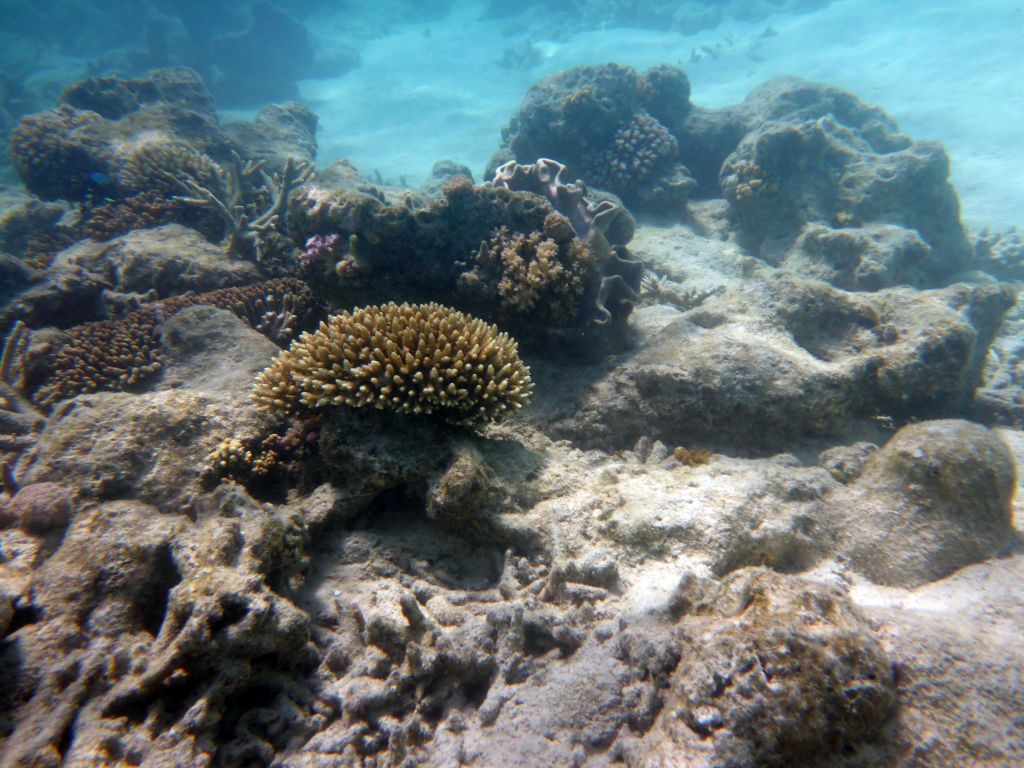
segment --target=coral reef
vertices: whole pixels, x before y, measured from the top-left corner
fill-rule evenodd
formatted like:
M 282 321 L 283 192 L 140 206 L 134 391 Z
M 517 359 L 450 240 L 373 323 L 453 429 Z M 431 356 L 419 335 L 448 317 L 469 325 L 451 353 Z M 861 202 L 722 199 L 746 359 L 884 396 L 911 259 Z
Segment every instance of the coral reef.
M 941 151 L 903 136 L 886 115 L 833 88 L 781 80 L 720 111 L 692 106 L 682 71 L 605 66 L 565 72 L 535 86 L 510 140 L 564 140 L 567 164 L 504 155 L 491 183 L 475 185 L 464 166 L 442 160 L 422 189 L 396 189 L 340 160 L 304 184 L 316 148 L 314 115 L 297 103 L 266 108 L 252 122 L 219 127 L 208 92 L 187 70 L 87 80 L 64 93 L 64 107 L 25 123 L 24 141 L 44 154 L 39 183 L 77 151 L 94 167 L 70 206 L 0 193 L 0 501 L 0 765 L 391 766 L 436 765 L 708 768 L 827 764 L 836 768 L 1024 765 L 1020 704 L 1023 570 L 1019 462 L 1024 459 L 1024 309 L 1013 306 L 1018 290 L 976 270 L 1013 277 L 1016 235 L 981 234 L 964 260 Z M 588 161 L 587 181 L 616 187 L 648 215 L 663 204 L 683 221 L 638 227 L 618 198 L 566 180 Z M 669 24 L 716 10 L 666 1 L 650 6 Z M 309 322 L 315 290 L 338 312 L 314 330 Z M 225 61 L 256 36 L 228 40 Z M 1018 424 L 988 430 L 965 416 Z M 87 110 L 93 115 L 78 128 L 60 125 Z M 519 347 L 547 352 L 523 363 Z M 49 120 L 55 133 L 26 137 Z
M 415 305 L 390 303 L 382 306 L 371 306 L 332 316 L 314 333 L 305 333 L 257 379 L 253 395 L 258 406 L 267 412 L 288 415 L 340 406 L 385 408 L 403 413 L 434 413 L 453 423 L 477 428 L 510 415 L 527 403 L 533 388 L 528 369 L 519 358 L 516 342 L 490 324 L 438 304 Z
M 685 214 L 686 201 L 695 184 L 687 169 L 678 161 L 678 142 L 664 123 L 675 124 L 689 112 L 689 84 L 685 74 L 672 66 L 654 67 L 641 77 L 632 68 L 609 65 L 581 67 L 553 75 L 530 87 L 521 107 L 503 132 L 503 140 L 518 162 L 527 162 L 539 157 L 556 157 L 567 165 L 571 174 L 618 195 L 635 212 L 665 216 L 678 220 Z
M 315 417 L 304 419 L 293 419 L 277 431 L 269 430 L 266 435 L 244 440 L 236 437 L 225 438 L 208 456 L 204 476 L 212 481 L 226 478 L 245 485 L 254 495 L 270 489 L 284 479 L 297 484 L 303 481 L 315 456 L 322 419 Z
M 79 225 L 69 239 L 74 242 L 81 238 L 77 236 L 78 231 L 86 237 L 103 243 L 137 229 L 146 229 L 173 223 L 183 224 L 195 229 L 211 240 L 216 241 L 222 238 L 225 229 L 219 217 L 204 211 L 197 213 L 196 208 L 177 197 L 170 197 L 158 190 L 141 192 L 127 197 L 84 209 Z M 64 242 L 46 249 L 60 251 L 72 243 Z
M 405 190 L 376 188 L 342 163 L 322 171 L 317 182 L 297 192 L 291 208 L 291 235 L 299 242 L 335 236 L 348 247 L 331 250 L 336 262 L 305 273 L 315 289 L 335 305 L 350 306 L 370 300 L 430 301 L 440 297 L 454 297 L 461 309 L 498 321 L 513 321 L 518 339 L 534 347 L 597 357 L 626 345 L 625 322 L 636 298 L 642 265 L 624 248 L 636 228 L 631 216 L 618 203 L 587 197 L 584 184 L 565 184 L 555 161 L 542 161 L 539 179 L 531 166 L 508 166 L 493 185 L 476 185 L 460 174 L 450 176 L 442 198 L 423 198 Z M 548 313 L 530 313 L 511 318 L 498 285 L 503 276 L 490 266 L 488 244 L 504 226 L 512 238 L 528 239 L 538 232 L 559 244 L 559 263 L 572 274 L 579 274 L 584 288 L 578 311 L 569 316 L 568 304 L 554 326 Z M 584 265 L 583 243 L 594 254 L 593 265 Z M 564 218 L 545 222 L 551 213 L 560 213 Z M 487 265 L 480 264 L 481 244 Z
M 587 198 L 587 188 L 582 182 L 566 183 L 561 177 L 566 167 L 554 160 L 541 159 L 528 166 L 510 162 L 500 167 L 496 172 L 494 185 L 516 191 L 526 191 L 546 197 L 555 209 L 569 220 L 578 238 L 590 245 L 594 255 L 596 276 L 587 287 L 585 300 L 588 307 L 593 306 L 593 313 L 588 320 L 599 325 L 610 323 L 614 326 L 623 326 L 638 297 L 644 264 L 630 256 L 623 245 L 612 245 L 607 234 L 619 217 L 619 207 L 607 199 L 596 203 Z
M 219 126 L 212 98 L 194 71 L 180 69 L 155 70 L 142 79 L 94 78 L 69 87 L 59 108 L 23 118 L 12 135 L 11 153 L 16 170 L 30 190 L 44 199 L 64 199 L 84 205 L 81 225 L 66 232 L 79 238 L 96 234 L 108 237 L 125 232 L 130 224 L 178 222 L 193 225 L 213 238 L 227 233 L 227 247 L 230 254 L 262 261 L 268 251 L 291 250 L 287 238 L 287 211 L 289 194 L 312 177 L 316 116 L 300 105 L 274 105 L 261 110 L 252 123 Z M 211 226 L 207 215 L 186 214 L 172 220 L 183 202 L 200 207 L 220 220 L 220 226 Z M 93 218 L 91 210 L 102 207 Z
M 288 157 L 281 172 L 272 176 L 263 171 L 261 163 L 244 162 L 236 155 L 233 163 L 227 166 L 213 165 L 212 181 L 206 183 L 190 175 L 183 169 L 177 178 L 187 194 L 181 198 L 184 202 L 211 210 L 221 218 L 226 228 L 226 248 L 228 253 L 242 258 L 250 257 L 259 262 L 264 260 L 268 246 L 268 237 L 272 232 L 287 237 L 288 206 L 291 193 L 313 177 L 313 165 Z M 257 178 L 262 181 L 261 188 L 271 196 L 269 206 L 258 216 L 251 216 L 247 205 L 255 197 L 254 188 L 258 187 Z
M 44 200 L 67 199 L 80 201 L 91 187 L 90 174 L 109 174 L 111 170 L 109 157 L 97 154 L 85 129 L 100 125 L 103 119 L 95 113 L 78 111 L 67 105 L 57 109 L 22 118 L 11 136 L 11 155 L 16 172 L 29 190 Z
M 928 287 L 942 285 L 970 265 L 972 254 L 959 219 L 959 204 L 949 180 L 948 158 L 939 144 L 910 140 L 886 114 L 842 91 L 792 78 L 778 78 L 753 91 L 742 104 L 711 111 L 690 104 L 687 76 L 674 67 L 657 67 L 640 76 L 631 68 L 610 64 L 573 69 L 551 76 L 533 86 L 503 133 L 504 145 L 495 158 L 510 152 L 520 163 L 538 157 L 556 157 L 568 166 L 568 172 L 619 195 L 634 212 L 684 220 L 689 198 L 726 198 L 734 228 L 749 251 L 772 264 L 782 264 L 801 274 L 810 273 L 845 289 L 874 290 L 906 283 Z
M 477 298 L 488 293 L 493 294 L 502 314 L 513 317 L 531 316 L 534 322 L 563 326 L 575 323 L 580 312 L 587 281 L 594 266 L 595 259 L 589 244 L 576 238 L 570 225 L 558 232 L 558 223 L 563 222 L 568 226 L 568 218 L 552 213 L 545 222 L 545 230 L 524 235 L 510 232 L 506 226 L 497 230 L 489 241 L 481 244 L 474 269 L 460 276 L 460 289 Z M 556 237 L 546 237 L 549 232 Z
M 167 318 L 188 306 L 209 305 L 229 309 L 266 336 L 280 343 L 286 343 L 299 328 L 310 308 L 311 297 L 306 284 L 294 279 L 281 279 L 239 288 L 222 289 L 204 294 L 182 296 L 153 303 L 131 313 L 123 319 L 93 322 L 71 328 L 67 331 L 49 363 L 50 375 L 34 390 L 33 399 L 47 409 L 60 401 L 79 394 L 100 391 L 132 389 L 160 370 L 160 337 Z
M 194 184 L 208 186 L 214 183 L 214 163 L 207 155 L 184 141 L 145 137 L 142 141 L 122 147 L 118 153 L 116 177 L 120 193 L 125 197 L 144 192 L 160 192 L 169 197 L 181 192 L 181 178 L 186 177 Z

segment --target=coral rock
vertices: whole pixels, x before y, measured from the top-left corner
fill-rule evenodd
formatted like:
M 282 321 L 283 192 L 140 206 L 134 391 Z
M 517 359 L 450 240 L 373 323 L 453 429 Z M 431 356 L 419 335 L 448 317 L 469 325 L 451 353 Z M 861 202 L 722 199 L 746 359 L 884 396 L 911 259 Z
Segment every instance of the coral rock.
M 892 670 L 880 643 L 874 638 L 864 618 L 840 590 L 755 568 L 738 571 L 717 584 L 685 578 L 674 596 L 674 609 L 682 614 L 678 627 L 681 659 L 670 681 L 664 707 L 647 738 L 654 746 L 642 764 L 737 768 L 754 765 L 794 765 L 815 761 L 877 736 L 888 718 L 896 698 Z
M 33 533 L 44 533 L 52 530 L 66 527 L 70 521 L 73 511 L 72 494 L 63 486 L 50 482 L 40 482 L 25 486 L 8 502 L 5 512 L 20 528 Z
M 1008 547 L 1013 539 L 1011 498 L 1015 484 L 1015 464 L 1011 453 L 997 435 L 979 425 L 959 420 L 921 422 L 903 428 L 879 451 L 867 459 L 862 476 L 834 501 L 846 521 L 846 536 L 841 548 L 851 566 L 880 584 L 911 587 L 942 578 L 958 568 L 991 557 Z

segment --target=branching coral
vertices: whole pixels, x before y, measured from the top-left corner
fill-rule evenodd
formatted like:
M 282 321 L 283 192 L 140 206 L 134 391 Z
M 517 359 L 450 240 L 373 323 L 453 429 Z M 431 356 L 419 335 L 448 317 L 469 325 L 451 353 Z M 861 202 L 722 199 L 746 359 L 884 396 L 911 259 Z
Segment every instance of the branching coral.
M 224 439 L 208 457 L 204 477 L 207 482 L 225 478 L 247 485 L 251 492 L 284 478 L 299 482 L 308 462 L 317 449 L 321 418 L 291 418 L 286 426 L 278 425 L 276 431 L 269 431 L 266 435 L 244 439 L 233 437 Z
M 127 196 L 149 191 L 158 191 L 170 196 L 181 191 L 180 179 L 187 178 L 199 185 L 209 186 L 214 183 L 215 165 L 211 158 L 182 141 L 161 138 L 142 142 L 133 145 L 126 151 L 116 174 L 118 187 Z
M 436 413 L 449 422 L 477 428 L 515 412 L 527 402 L 533 387 L 528 369 L 519 357 L 516 342 L 492 325 L 436 303 L 415 305 L 390 303 L 337 314 L 321 324 L 316 333 L 305 333 L 258 377 L 253 392 L 257 407 L 272 414 L 293 415 L 339 406 L 368 407 L 418 414 Z
M 178 198 L 169 197 L 158 189 L 139 193 L 123 199 L 113 200 L 91 208 L 84 208 L 80 226 L 75 229 L 86 237 L 102 242 L 115 238 L 133 230 L 150 228 L 170 223 L 184 224 L 198 230 L 211 239 L 218 239 L 224 231 L 219 218 L 210 212 L 190 206 Z
M 476 267 L 460 278 L 460 285 L 473 291 L 495 294 L 502 312 L 514 316 L 533 315 L 542 321 L 566 325 L 576 318 L 596 260 L 589 244 L 574 237 L 567 220 L 560 214 L 551 214 L 548 219 L 559 219 L 549 227 L 561 240 L 546 236 L 546 232 L 537 231 L 526 235 L 513 232 L 503 226 L 496 230 L 489 241 L 482 243 L 476 257 Z M 559 222 L 564 222 L 568 233 L 557 231 Z
M 224 221 L 227 231 L 226 247 L 229 253 L 242 257 L 254 255 L 257 261 L 263 261 L 267 237 L 270 232 L 277 231 L 287 235 L 288 204 L 290 193 L 313 177 L 314 171 L 312 164 L 288 158 L 280 174 L 271 175 L 262 170 L 262 163 L 244 162 L 237 155 L 230 166 L 213 165 L 212 180 L 207 184 L 186 174 L 179 178 L 179 183 L 186 193 L 181 199 L 190 204 L 210 209 Z M 251 211 L 259 190 L 270 196 L 270 204 L 263 213 L 253 218 Z
M 646 183 L 659 167 L 673 162 L 678 154 L 678 142 L 665 126 L 647 113 L 642 112 L 635 115 L 629 124 L 616 132 L 610 147 L 598 157 L 588 178 L 596 186 L 613 190 L 620 194 L 628 194 L 633 189 Z
M 34 394 L 35 401 L 45 407 L 78 394 L 107 390 L 124 390 L 139 384 L 161 368 L 159 345 L 161 329 L 166 318 L 189 306 L 210 305 L 231 310 L 253 327 L 276 341 L 287 341 L 293 334 L 311 302 L 311 295 L 305 283 L 292 279 L 280 279 L 243 287 L 221 289 L 203 294 L 177 297 L 145 306 L 122 319 L 88 323 L 69 329 L 51 364 L 51 375 Z
M 724 292 L 725 287 L 721 285 L 706 289 L 692 288 L 687 288 L 664 277 L 646 273 L 642 278 L 640 299 L 656 303 L 667 303 L 684 312 L 702 305 L 708 299 Z

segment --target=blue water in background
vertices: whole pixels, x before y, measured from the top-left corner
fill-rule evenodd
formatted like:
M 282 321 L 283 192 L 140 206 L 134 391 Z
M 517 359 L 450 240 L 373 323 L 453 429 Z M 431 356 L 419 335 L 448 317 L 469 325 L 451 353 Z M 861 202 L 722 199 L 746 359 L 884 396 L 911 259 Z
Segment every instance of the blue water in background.
M 152 67 L 183 64 L 197 68 L 207 81 L 227 119 L 249 117 L 264 104 L 295 98 L 305 101 L 320 117 L 320 164 L 345 156 L 366 174 L 409 185 L 422 183 L 435 161 L 447 158 L 469 165 L 478 178 L 500 139 L 500 132 L 532 83 L 551 73 L 574 66 L 612 61 L 642 69 L 662 62 L 678 65 L 690 74 L 694 103 L 713 108 L 742 100 L 753 87 L 776 75 L 795 75 L 845 88 L 888 111 L 911 137 L 941 140 L 950 152 L 966 223 L 1001 228 L 1024 223 L 1024 82 L 1019 61 L 1019 40 L 1024 38 L 1024 9 L 1018 1 L 896 2 L 889 0 L 724 0 L 720 2 L 612 2 L 608 0 L 487 0 L 348 2 L 280 0 L 152 0 L 142 2 L 91 0 L 0 1 L 0 126 L 6 133 L 21 114 L 48 108 L 66 85 L 90 74 L 136 74 Z

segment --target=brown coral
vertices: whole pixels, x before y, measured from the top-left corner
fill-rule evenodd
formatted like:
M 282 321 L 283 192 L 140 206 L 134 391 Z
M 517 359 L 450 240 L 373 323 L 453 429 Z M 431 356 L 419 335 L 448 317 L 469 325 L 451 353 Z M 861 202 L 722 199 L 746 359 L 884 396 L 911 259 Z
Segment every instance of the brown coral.
M 111 201 L 87 210 L 81 226 L 82 233 L 87 237 L 102 242 L 115 238 L 133 230 L 150 228 L 170 223 L 180 223 L 194 228 L 210 239 L 215 240 L 223 235 L 223 225 L 218 218 L 205 210 L 199 210 L 179 199 L 168 196 L 160 190 L 151 190 L 138 193 L 123 199 Z
M 528 369 L 519 357 L 516 342 L 493 325 L 438 304 L 390 304 L 370 306 L 332 316 L 314 333 L 305 333 L 257 378 L 253 395 L 259 409 L 272 413 L 291 414 L 339 406 L 372 407 L 406 413 L 436 413 L 449 422 L 477 427 L 511 414 L 527 402 L 533 387 Z
M 523 316 L 541 314 L 539 320 L 564 325 L 572 321 L 579 313 L 581 301 L 589 281 L 593 279 L 596 260 L 589 244 L 575 238 L 560 243 L 540 231 L 527 234 L 515 233 L 503 226 L 494 232 L 488 242 L 482 243 L 476 257 L 476 268 L 462 277 L 462 287 L 495 296 L 503 314 Z M 560 235 L 561 221 L 553 221 L 550 229 Z M 553 213 L 548 219 L 557 216 L 568 225 L 568 219 Z
M 678 143 L 665 126 L 647 113 L 642 112 L 633 116 L 629 124 L 617 131 L 609 148 L 599 155 L 588 175 L 590 181 L 596 186 L 622 194 L 628 194 L 636 187 L 641 186 L 662 166 L 672 163 L 678 155 Z
M 292 336 L 301 318 L 311 305 L 311 293 L 303 282 L 293 279 L 279 279 L 247 286 L 221 289 L 202 294 L 177 297 L 145 306 L 122 319 L 88 323 L 70 328 L 51 365 L 52 374 L 36 392 L 34 398 L 40 405 L 47 407 L 59 401 L 79 394 L 108 390 L 123 390 L 133 387 L 160 370 L 159 337 L 165 319 L 188 306 L 211 305 L 231 310 L 257 330 L 277 341 L 285 341 Z
M 216 170 L 213 161 L 206 155 L 182 141 L 161 138 L 132 145 L 124 152 L 117 173 L 118 188 L 127 196 L 149 191 L 159 191 L 169 196 L 183 192 L 182 178 L 186 177 L 202 185 L 212 184 Z
M 11 156 L 15 170 L 31 192 L 46 200 L 60 199 L 81 200 L 89 189 L 91 172 L 106 172 L 105 159 L 98 156 L 94 140 L 82 136 L 83 130 L 103 122 L 103 118 L 94 112 L 80 111 L 68 106 L 23 117 L 11 135 Z

